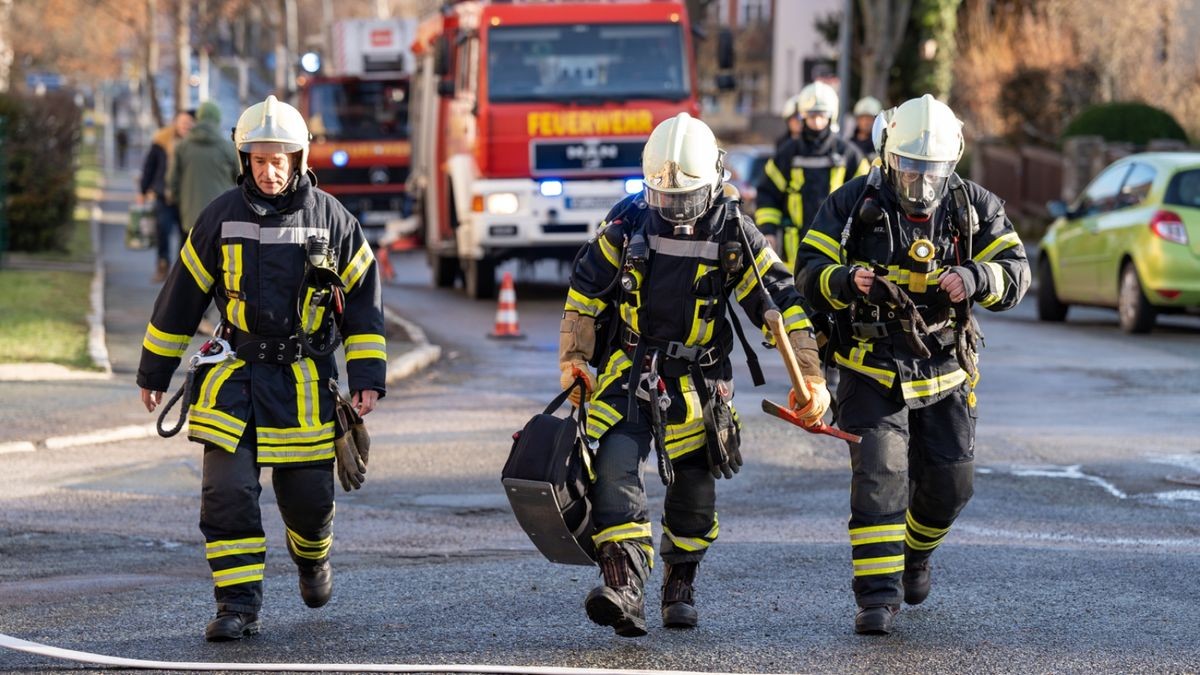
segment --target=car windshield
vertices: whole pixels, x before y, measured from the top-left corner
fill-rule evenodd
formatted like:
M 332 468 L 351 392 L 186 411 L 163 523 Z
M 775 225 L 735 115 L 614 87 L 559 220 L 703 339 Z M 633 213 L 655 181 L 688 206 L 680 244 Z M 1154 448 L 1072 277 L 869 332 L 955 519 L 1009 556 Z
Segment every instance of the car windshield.
M 1179 172 L 1175 175 L 1168 186 L 1164 199 L 1166 204 L 1195 208 L 1200 208 L 1200 169 L 1194 169 Z
M 689 96 L 690 88 L 680 25 L 673 24 L 584 24 L 493 27 L 488 32 L 487 56 L 489 99 L 494 102 L 537 101 L 575 101 L 579 102 L 622 101 L 638 98 L 681 100 Z
M 406 139 L 409 135 L 408 118 L 408 85 L 405 81 L 372 80 L 364 81 L 327 82 L 316 84 L 310 90 L 309 127 L 315 138 L 326 140 Z

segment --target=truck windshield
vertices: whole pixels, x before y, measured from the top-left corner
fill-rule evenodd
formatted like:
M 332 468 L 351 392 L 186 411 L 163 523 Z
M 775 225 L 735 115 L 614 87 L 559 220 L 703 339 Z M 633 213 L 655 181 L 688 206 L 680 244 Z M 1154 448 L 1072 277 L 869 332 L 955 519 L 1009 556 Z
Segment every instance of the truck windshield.
M 492 27 L 488 32 L 487 57 L 489 100 L 493 102 L 538 101 L 621 101 L 640 98 L 680 100 L 690 96 L 690 80 L 680 27 L 673 24 L 583 24 Z
M 408 104 L 408 82 L 396 80 L 348 80 L 315 83 L 310 90 L 310 106 L 308 123 L 313 136 L 320 140 L 361 140 L 382 138 L 405 139 L 409 138 Z

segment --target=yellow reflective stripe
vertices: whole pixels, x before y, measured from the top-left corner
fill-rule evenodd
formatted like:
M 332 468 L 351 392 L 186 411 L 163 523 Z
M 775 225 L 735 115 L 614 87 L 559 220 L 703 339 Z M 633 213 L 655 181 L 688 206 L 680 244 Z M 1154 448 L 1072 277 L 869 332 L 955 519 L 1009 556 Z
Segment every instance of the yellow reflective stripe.
M 803 221 L 803 204 L 801 192 L 790 192 L 787 197 L 787 208 L 789 217 L 794 227 L 799 227 Z
M 225 244 L 221 246 L 223 262 L 224 280 L 228 301 L 225 314 L 230 323 L 240 329 L 248 332 L 248 326 L 246 322 L 246 301 L 242 298 L 243 258 L 243 246 L 239 244 Z
M 606 528 L 592 536 L 594 543 L 598 546 L 607 542 L 617 542 L 631 539 L 652 537 L 652 528 L 649 522 L 640 523 L 632 522 Z
M 901 383 L 901 390 L 905 399 L 929 397 L 954 388 L 966 381 L 967 375 L 965 371 L 960 368 L 947 374 L 929 379 Z
M 665 440 L 669 443 L 673 441 L 678 440 L 704 430 L 704 423 L 702 419 L 681 424 L 673 425 L 667 425 L 666 429 Z
M 319 415 L 319 406 L 317 381 L 318 377 L 315 364 L 311 358 L 303 358 L 299 361 L 292 364 L 292 368 L 296 391 L 296 405 L 297 417 L 302 427 L 314 428 L 320 424 Z
M 239 439 L 231 437 L 225 433 L 206 428 L 197 422 L 189 422 L 188 438 L 192 440 L 197 440 L 209 443 L 230 453 L 235 453 Z
M 369 244 L 364 241 L 360 247 L 342 271 L 340 277 L 345 285 L 345 290 L 347 293 L 351 291 L 374 261 L 374 257 Z
M 386 340 L 383 335 L 373 334 L 360 334 L 346 337 L 344 341 L 345 356 L 347 361 L 358 359 L 373 358 L 386 360 Z
M 993 262 L 985 262 L 981 265 L 987 272 L 992 281 L 991 281 L 989 293 L 979 304 L 984 307 L 989 307 L 1000 301 L 1005 292 L 1005 277 L 1003 269 L 1000 264 Z
M 596 391 L 601 392 L 605 391 L 622 372 L 629 368 L 632 364 L 631 358 L 622 351 L 615 351 L 607 363 L 603 373 L 599 379 Z
M 219 363 L 206 375 L 202 384 L 196 406 L 200 408 L 214 408 L 216 403 L 216 397 L 226 380 L 238 369 L 245 365 L 245 361 L 236 360 Z
M 833 272 L 843 267 L 842 265 L 829 265 L 824 268 L 819 276 L 819 287 L 821 293 L 834 310 L 839 310 L 847 307 L 848 303 L 843 302 L 834 296 L 829 283 Z
M 706 299 L 698 298 L 694 301 L 694 308 L 690 329 L 684 345 L 693 346 L 706 343 L 711 336 L 712 328 L 715 322 L 701 319 L 701 311 L 709 306 L 717 304 L 717 300 L 710 301 Z M 711 270 L 716 270 L 715 266 L 698 263 L 695 273 L 693 287 L 706 274 Z
M 274 446 L 260 445 L 258 451 L 259 462 L 266 464 L 280 464 L 321 461 L 334 458 L 332 432 L 329 441 L 320 445 L 310 446 Z
M 610 405 L 598 400 L 593 400 L 589 406 L 585 429 L 586 436 L 597 439 L 604 435 L 608 430 L 622 419 L 622 415 Z
M 607 306 L 606 302 L 598 298 L 591 298 L 582 294 L 574 288 L 569 288 L 567 298 L 564 309 L 567 311 L 576 311 L 583 315 L 593 317 L 597 316 Z
M 245 431 L 246 423 L 228 414 L 211 408 L 193 406 L 189 411 L 189 419 L 195 422 L 201 422 L 205 425 L 231 434 L 238 438 Z
M 666 448 L 669 459 L 674 460 L 685 455 L 705 447 L 707 442 L 706 434 L 702 431 L 691 437 L 682 439 L 675 441 L 667 441 Z
M 810 246 L 823 253 L 835 263 L 841 263 L 840 248 L 840 244 L 831 237 L 821 232 L 814 229 L 810 229 L 805 236 L 803 240 L 803 244 Z
M 854 577 L 863 576 L 889 574 L 904 571 L 904 558 L 903 554 L 895 556 L 887 556 L 870 558 L 858 559 L 853 560 L 854 573 Z
M 616 245 L 611 242 L 606 236 L 600 233 L 597 237 L 600 250 L 604 258 L 615 268 L 619 267 L 620 252 Z
M 778 190 L 782 192 L 787 190 L 786 180 L 773 158 L 768 160 L 764 168 L 764 172 L 766 176 Z
M 854 177 L 865 175 L 869 172 L 871 164 L 864 158 L 858 165 L 855 170 Z
M 277 428 L 257 427 L 257 437 L 260 444 L 277 446 L 283 444 L 297 442 L 312 442 L 334 437 L 334 422 L 330 421 L 318 426 L 309 426 L 305 425 L 291 428 Z
M 707 549 L 715 540 L 719 534 L 719 525 L 714 515 L 714 524 L 706 534 L 699 537 L 682 537 L 675 534 L 663 523 L 664 533 L 674 546 L 680 550 L 692 552 Z
M 862 355 L 857 361 L 845 357 L 839 353 L 835 353 L 835 362 L 840 365 L 871 378 L 877 381 L 886 388 L 890 388 L 895 380 L 895 373 L 885 369 L 869 366 L 862 362 Z M 851 351 L 851 355 L 853 356 L 857 348 Z
M 755 212 L 755 221 L 758 226 L 769 225 L 778 225 L 782 220 L 782 212 L 780 209 L 767 207 L 758 207 Z
M 903 541 L 905 536 L 905 524 L 889 524 L 849 529 L 849 536 L 852 547 L 874 543 Z
M 931 550 L 939 546 L 943 539 L 944 538 L 939 538 L 932 541 L 925 541 L 914 539 L 910 533 L 906 533 L 904 539 L 909 548 L 922 551 Z
M 638 317 L 637 306 L 626 302 L 622 302 L 619 307 L 619 317 L 635 332 L 640 332 L 640 327 Z M 640 295 L 640 291 L 634 293 L 635 299 Z
M 206 559 L 211 559 L 234 555 L 258 553 L 266 553 L 266 537 L 257 537 L 232 540 L 221 540 L 205 543 Z
M 205 268 L 200 257 L 194 248 L 189 234 L 180 253 L 180 258 L 186 268 L 202 292 L 207 293 L 212 286 L 214 280 L 212 275 Z
M 302 326 L 305 332 L 310 334 L 315 332 L 320 324 L 324 311 L 324 307 L 317 306 L 315 313 L 311 310 L 313 297 L 318 291 L 316 288 L 308 287 L 305 291 L 304 297 L 301 303 L 301 320 Z
M 906 511 L 906 526 L 915 532 L 926 537 L 933 538 L 938 538 L 943 537 L 949 532 L 950 528 L 938 528 L 922 525 L 914 519 L 910 511 Z
M 829 189 L 831 193 L 845 183 L 846 166 L 834 166 L 830 168 L 829 181 Z
M 794 305 L 785 309 L 782 316 L 786 333 L 790 333 L 799 330 L 811 328 L 812 324 L 803 309 L 800 305 Z
M 302 547 L 318 549 L 322 548 L 327 549 L 331 546 L 333 537 L 330 535 L 320 540 L 309 540 L 302 537 L 293 530 L 285 527 L 286 534 L 290 542 Z
M 172 358 L 179 358 L 183 356 L 187 349 L 191 336 L 167 333 L 158 329 L 151 323 L 147 327 L 142 345 L 145 349 L 161 356 Z
M 222 570 L 214 570 L 212 573 L 215 585 L 218 587 L 225 587 L 233 585 L 254 582 L 263 580 L 263 575 L 265 568 L 265 563 L 258 563 Z
M 1008 232 L 994 240 L 986 247 L 972 258 L 978 262 L 985 262 L 989 261 L 1002 252 L 1021 243 L 1019 236 L 1016 232 Z
M 754 269 L 748 265 L 736 289 L 736 297 L 740 302 L 755 286 L 759 275 L 765 275 L 772 265 L 776 263 L 783 264 L 777 253 L 768 247 L 764 247 L 755 257 L 755 266 L 759 270 L 756 276 Z

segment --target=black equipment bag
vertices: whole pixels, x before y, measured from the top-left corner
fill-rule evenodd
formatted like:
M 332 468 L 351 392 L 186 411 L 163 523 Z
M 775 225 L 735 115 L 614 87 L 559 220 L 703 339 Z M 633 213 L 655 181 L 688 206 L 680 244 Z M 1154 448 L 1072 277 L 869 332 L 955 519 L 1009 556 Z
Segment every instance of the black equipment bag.
M 595 551 L 591 537 L 594 531 L 588 492 L 591 482 L 591 453 L 584 433 L 586 414 L 583 407 L 576 408 L 565 418 L 554 415 L 575 388 L 584 386 L 582 379 L 578 379 L 554 399 L 541 414 L 536 415 L 519 431 L 514 434 L 512 447 L 502 472 L 502 483 L 518 522 L 541 553 L 552 562 L 594 566 Z

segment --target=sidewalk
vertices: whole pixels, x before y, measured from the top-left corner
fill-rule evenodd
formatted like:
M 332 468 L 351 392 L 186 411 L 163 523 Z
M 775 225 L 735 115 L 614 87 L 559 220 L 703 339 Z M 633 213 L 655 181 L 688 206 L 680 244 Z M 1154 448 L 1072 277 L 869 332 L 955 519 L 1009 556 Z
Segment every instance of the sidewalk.
M 93 354 L 108 361 L 112 375 L 68 371 L 43 364 L 29 364 L 7 369 L 14 377 L 0 386 L 0 453 L 112 441 L 151 436 L 158 411 L 149 415 L 141 404 L 135 380 L 143 336 L 161 284 L 151 282 L 156 260 L 155 250 L 129 250 L 124 243 L 124 228 L 136 192 L 137 168 L 127 170 L 107 170 L 102 196 L 93 212 L 97 220 L 99 273 L 102 286 L 93 290 L 103 297 L 103 315 L 94 332 L 99 333 Z M 437 360 L 440 350 L 427 342 L 419 328 L 388 311 L 389 382 L 411 374 Z M 182 363 L 164 400 L 180 386 L 185 368 Z M 195 337 L 188 352 L 194 351 L 207 336 Z M 131 150 L 131 158 L 141 155 Z

